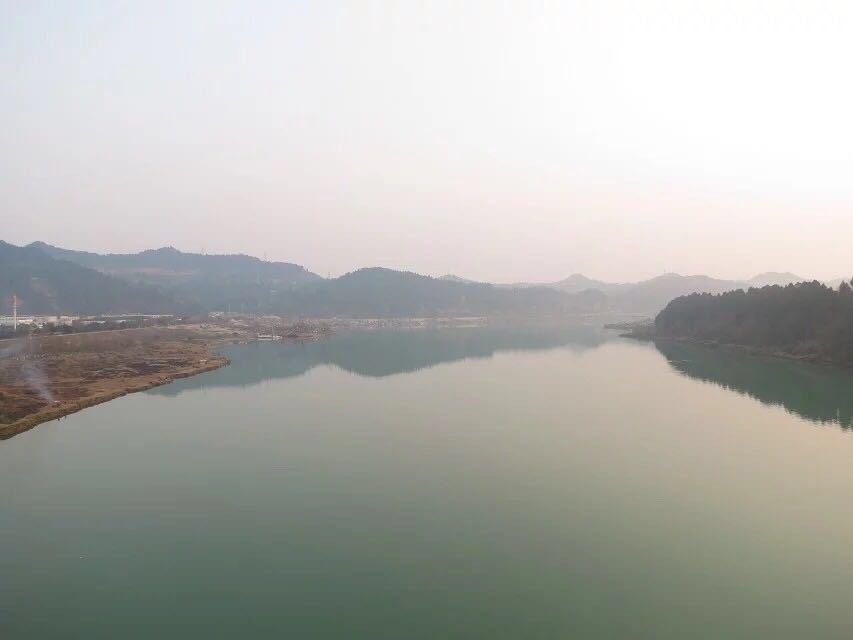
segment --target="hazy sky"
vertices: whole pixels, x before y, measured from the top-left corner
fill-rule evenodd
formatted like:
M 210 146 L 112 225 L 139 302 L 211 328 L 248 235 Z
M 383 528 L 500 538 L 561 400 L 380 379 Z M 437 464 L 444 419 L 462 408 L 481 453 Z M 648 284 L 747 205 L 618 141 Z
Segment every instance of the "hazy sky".
M 853 2 L 736 1 L 432 2 L 42 2 L 0 0 L 0 238 L 19 245 L 38 239 L 76 249 L 126 251 L 168 245 L 192 251 L 242 252 L 300 263 L 324 275 L 375 265 L 501 281 L 558 279 L 576 271 L 611 280 L 639 279 L 667 271 L 737 277 L 767 270 L 792 270 L 809 277 L 853 276 Z

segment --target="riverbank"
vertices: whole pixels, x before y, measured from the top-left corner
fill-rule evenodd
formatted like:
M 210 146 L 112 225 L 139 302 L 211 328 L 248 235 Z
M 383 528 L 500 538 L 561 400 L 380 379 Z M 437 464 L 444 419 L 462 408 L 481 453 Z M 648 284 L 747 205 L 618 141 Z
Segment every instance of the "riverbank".
M 656 332 L 653 324 L 644 324 L 631 327 L 624 327 L 629 330 L 620 334 L 621 337 L 650 342 L 659 342 L 664 341 L 691 344 L 714 350 L 719 349 L 758 357 L 782 359 L 792 361 L 835 367 L 849 367 L 849 365 L 824 356 L 816 352 L 807 344 L 798 345 L 789 349 L 781 347 L 762 347 L 717 341 L 684 336 L 677 336 L 661 335 Z
M 249 332 L 213 325 L 185 325 L 68 335 L 56 335 L 0 342 L 0 439 L 7 439 L 41 424 L 130 393 L 146 390 L 182 378 L 213 370 L 228 364 L 227 358 L 216 354 L 217 346 L 251 339 Z

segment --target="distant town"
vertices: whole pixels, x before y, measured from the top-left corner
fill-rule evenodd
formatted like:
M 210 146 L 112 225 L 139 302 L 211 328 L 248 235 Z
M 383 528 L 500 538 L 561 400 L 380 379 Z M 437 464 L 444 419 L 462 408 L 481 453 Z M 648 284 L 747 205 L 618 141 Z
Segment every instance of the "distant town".
M 170 320 L 175 317 L 170 314 L 121 314 L 117 315 L 80 316 L 62 315 L 42 315 L 0 316 L 0 326 L 16 328 L 16 326 L 33 327 L 38 329 L 81 326 L 104 325 L 111 323 L 122 323 L 126 322 L 142 324 L 146 321 Z

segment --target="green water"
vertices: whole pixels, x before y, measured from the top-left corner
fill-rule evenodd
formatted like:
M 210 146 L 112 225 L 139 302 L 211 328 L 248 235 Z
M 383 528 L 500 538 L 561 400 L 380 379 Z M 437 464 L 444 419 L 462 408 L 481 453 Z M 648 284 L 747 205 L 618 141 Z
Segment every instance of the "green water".
M 676 345 L 625 342 L 592 327 L 353 333 L 305 345 L 260 344 L 229 348 L 230 367 L 83 411 L 0 443 L 0 639 L 34 638 L 848 638 L 853 636 L 853 437 L 853 378 L 850 374 Z

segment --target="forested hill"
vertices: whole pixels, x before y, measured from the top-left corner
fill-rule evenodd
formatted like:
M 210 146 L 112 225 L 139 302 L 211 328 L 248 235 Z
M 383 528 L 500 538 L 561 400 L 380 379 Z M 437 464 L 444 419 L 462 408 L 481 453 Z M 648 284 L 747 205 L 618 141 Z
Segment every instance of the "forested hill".
M 661 337 L 689 338 L 706 341 L 783 351 L 795 355 L 808 356 L 853 366 L 853 288 L 844 281 L 837 290 L 815 281 L 793 284 L 733 291 L 721 294 L 696 294 L 680 297 L 670 302 L 655 319 L 655 335 Z
M 14 293 L 19 299 L 19 313 L 24 314 L 52 314 L 56 313 L 85 314 L 114 313 L 170 313 L 191 310 L 193 306 L 181 302 L 176 296 L 161 291 L 154 287 L 124 281 L 64 260 L 56 260 L 36 248 L 28 247 L 19 247 L 0 241 L 0 313 L 10 313 L 8 301 Z
M 256 284 L 260 283 L 282 287 L 318 279 L 317 275 L 296 264 L 284 262 L 273 262 L 242 254 L 202 254 L 182 252 L 172 247 L 166 247 L 127 254 L 102 254 L 64 249 L 41 242 L 32 242 L 29 247 L 38 249 L 54 258 L 73 262 L 108 274 L 161 286 L 195 285 L 214 281 L 221 285 Z

